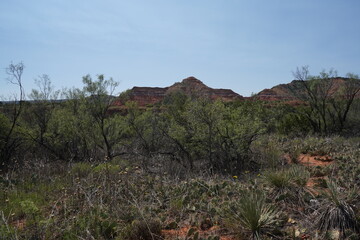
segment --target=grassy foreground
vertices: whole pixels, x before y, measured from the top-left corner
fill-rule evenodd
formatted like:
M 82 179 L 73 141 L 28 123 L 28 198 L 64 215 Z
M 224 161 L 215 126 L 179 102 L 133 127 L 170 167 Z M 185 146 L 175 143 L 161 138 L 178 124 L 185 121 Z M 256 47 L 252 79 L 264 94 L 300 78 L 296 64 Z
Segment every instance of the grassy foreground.
M 346 139 L 338 137 L 326 138 L 309 137 L 305 139 L 275 139 L 270 147 L 262 148 L 265 138 L 258 141 L 256 151 L 265 164 L 256 170 L 240 172 L 236 175 L 214 175 L 202 172 L 177 175 L 160 167 L 144 169 L 136 159 L 114 158 L 111 162 L 93 163 L 82 162 L 69 163 L 40 160 L 32 160 L 21 168 L 2 175 L 0 181 L 0 239 L 188 239 L 359 239 L 360 198 L 358 188 L 360 181 L 360 142 L 358 138 Z

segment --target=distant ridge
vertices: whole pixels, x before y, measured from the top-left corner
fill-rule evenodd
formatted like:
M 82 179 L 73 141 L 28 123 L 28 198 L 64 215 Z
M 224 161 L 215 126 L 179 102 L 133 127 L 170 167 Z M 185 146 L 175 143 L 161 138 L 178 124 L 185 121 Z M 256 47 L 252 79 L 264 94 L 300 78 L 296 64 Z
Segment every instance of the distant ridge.
M 180 82 L 176 82 L 172 85 L 168 87 L 140 87 L 136 86 L 117 97 L 113 96 L 108 96 L 114 99 L 112 105 L 117 106 L 124 106 L 127 100 L 137 102 L 138 106 L 145 107 L 163 101 L 168 96 L 173 93 L 180 92 L 192 98 L 202 97 L 214 100 L 219 99 L 225 102 L 237 100 L 257 100 L 269 102 L 282 101 L 294 104 L 302 104 L 298 96 L 305 93 L 304 85 L 298 80 L 294 80 L 290 83 L 277 85 L 269 89 L 265 89 L 256 94 L 251 97 L 244 97 L 236 93 L 230 89 L 216 89 L 209 87 L 197 78 L 191 76 L 184 79 Z M 337 77 L 331 78 L 332 84 L 330 91 L 330 96 L 336 93 L 341 93 L 344 86 L 348 84 L 350 80 L 349 78 L 341 77 Z M 17 101 L 13 101 L 0 101 L 2 105 L 18 103 Z M 66 99 L 59 99 L 55 100 L 49 100 L 51 101 L 60 103 L 66 101 Z M 355 84 L 360 85 L 360 80 L 355 78 Z M 360 92 L 354 97 L 360 99 Z M 25 100 L 25 102 L 37 102 L 33 100 Z
M 182 80 L 181 82 L 177 82 L 172 85 L 168 87 L 163 88 L 157 87 L 134 87 L 127 92 L 127 96 L 126 100 L 134 101 L 138 103 L 139 106 L 144 106 L 154 104 L 162 101 L 167 96 L 172 93 L 176 92 L 180 92 L 190 97 L 204 97 L 209 98 L 213 100 L 220 99 L 223 101 L 231 101 L 239 99 L 240 100 L 244 99 L 242 96 L 236 93 L 229 89 L 214 89 L 207 86 L 201 81 L 195 77 L 191 76 Z M 120 98 L 114 101 L 114 105 L 124 105 L 124 101 Z
M 265 89 L 261 91 L 257 94 L 251 97 L 258 100 L 267 101 L 296 101 L 300 99 L 295 95 L 299 95 L 305 91 L 304 87 L 299 80 L 294 80 L 287 84 L 280 84 L 275 86 L 270 89 Z M 330 78 L 333 82 L 331 88 L 329 92 L 332 94 L 339 92 L 341 88 L 345 86 L 345 84 L 351 79 L 342 77 L 338 77 L 334 78 Z M 356 98 L 360 98 L 360 93 L 356 94 Z M 356 80 L 358 84 L 360 84 L 360 80 Z

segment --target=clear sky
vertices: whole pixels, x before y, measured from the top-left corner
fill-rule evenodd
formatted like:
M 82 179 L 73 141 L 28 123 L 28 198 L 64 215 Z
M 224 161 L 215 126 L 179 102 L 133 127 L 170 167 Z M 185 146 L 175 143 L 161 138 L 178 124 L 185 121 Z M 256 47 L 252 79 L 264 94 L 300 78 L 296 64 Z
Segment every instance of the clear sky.
M 229 88 L 242 95 L 247 96 L 278 84 L 290 82 L 293 78 L 292 72 L 298 66 L 309 65 L 312 73 L 317 74 L 323 69 L 336 68 L 341 76 L 349 72 L 360 74 L 360 0 L 181 0 L 22 0 L 0 0 L 0 96 L 8 96 L 16 91 L 6 80 L 5 68 L 11 63 L 23 62 L 25 66 L 23 81 L 26 93 L 30 93 L 32 88 L 36 88 L 34 80 L 38 75 L 48 74 L 57 89 L 65 87 L 82 87 L 82 76 L 102 74 L 120 82 L 118 93 L 134 86 L 168 86 L 189 76 L 195 76 L 209 86 L 215 88 Z

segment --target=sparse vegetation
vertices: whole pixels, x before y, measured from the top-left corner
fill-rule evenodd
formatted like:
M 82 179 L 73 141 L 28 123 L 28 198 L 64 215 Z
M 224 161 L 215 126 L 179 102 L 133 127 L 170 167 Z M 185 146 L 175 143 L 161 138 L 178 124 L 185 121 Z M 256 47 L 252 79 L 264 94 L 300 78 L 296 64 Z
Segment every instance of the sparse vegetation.
M 287 106 L 275 102 L 273 107 L 260 101 L 222 102 L 175 92 L 165 98 L 164 102 L 145 109 L 139 108 L 135 102 L 128 102 L 122 110 L 111 105 L 114 98 L 109 96 L 117 85 L 112 79 L 106 80 L 101 74 L 95 81 L 89 76 L 84 77 L 84 88 L 67 90 L 62 93 L 64 101 L 50 101 L 49 96 L 59 94 L 52 86 L 48 75 L 42 75 L 41 89 L 32 91 L 32 101 L 2 105 L 0 117 L 0 145 L 1 149 L 0 198 L 0 239 L 189 239 L 296 239 L 358 239 L 359 235 L 360 200 L 356 190 L 360 185 L 360 164 L 359 136 L 357 130 L 349 134 L 359 120 L 357 113 L 357 99 L 335 100 L 326 95 L 324 109 L 311 103 L 298 106 Z M 309 97 L 330 76 L 326 75 L 315 81 L 304 94 Z M 14 75 L 22 65 L 12 65 Z M 15 78 L 19 82 L 23 68 Z M 351 74 L 351 84 L 355 84 L 355 76 Z M 128 91 L 122 98 L 128 99 Z

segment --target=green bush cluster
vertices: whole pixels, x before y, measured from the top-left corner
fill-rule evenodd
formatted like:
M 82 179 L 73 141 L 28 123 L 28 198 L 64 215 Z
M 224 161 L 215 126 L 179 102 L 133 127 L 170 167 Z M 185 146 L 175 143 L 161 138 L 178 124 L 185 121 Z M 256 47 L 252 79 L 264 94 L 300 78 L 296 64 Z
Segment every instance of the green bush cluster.
M 192 240 L 200 239 L 215 240 L 226 234 L 242 239 L 326 239 L 338 235 L 338 239 L 359 239 L 360 198 L 356 191 L 360 185 L 359 114 L 359 102 L 338 97 L 330 98 L 318 91 L 331 82 L 324 73 L 320 76 L 295 83 L 295 87 L 305 87 L 303 103 L 298 106 L 276 103 L 270 104 L 258 101 L 222 102 L 196 96 L 188 96 L 180 91 L 167 95 L 163 102 L 140 108 L 133 102 L 127 102 L 123 110 L 117 107 L 112 96 L 117 83 L 100 75 L 94 80 L 88 75 L 83 78 L 83 89 L 71 89 L 63 92 L 64 101 L 54 101 L 46 96 L 57 97 L 60 93 L 53 89 L 47 77 L 42 75 L 48 94 L 33 90 L 30 95 L 33 101 L 1 106 L 0 123 L 0 239 L 152 239 L 165 239 L 164 230 L 181 230 L 184 226 L 188 227 L 187 234 L 178 238 Z M 298 160 L 303 153 L 312 156 L 327 156 L 332 163 L 328 166 L 301 166 Z M 121 101 L 129 100 L 128 92 L 121 95 Z M 309 94 L 315 94 L 314 100 L 307 98 Z M 315 186 L 311 186 L 310 181 L 316 181 Z

